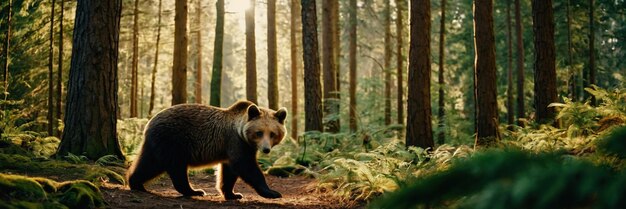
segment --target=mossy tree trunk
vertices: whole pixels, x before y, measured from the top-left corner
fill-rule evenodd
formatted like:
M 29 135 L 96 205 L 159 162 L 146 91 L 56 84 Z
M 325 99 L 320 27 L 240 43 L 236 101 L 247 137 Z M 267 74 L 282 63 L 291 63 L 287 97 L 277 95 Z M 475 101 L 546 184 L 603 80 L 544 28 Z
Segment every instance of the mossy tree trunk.
M 120 147 L 116 130 L 117 121 L 116 117 L 118 110 L 117 106 L 118 98 L 117 94 L 118 88 L 118 54 L 120 21 L 122 0 L 108 1 L 99 1 L 79 0 L 76 12 L 72 54 L 72 60 L 70 68 L 68 92 L 64 134 L 56 155 L 64 157 L 68 153 L 79 155 L 84 155 L 91 159 L 97 159 L 105 155 L 114 155 L 124 160 Z
M 211 86 L 211 90 L 210 105 L 218 107 L 221 105 L 221 78 L 222 74 L 223 52 L 224 26 L 224 0 L 217 0 L 216 5 L 216 23 L 215 32 L 214 49 L 212 71 Z

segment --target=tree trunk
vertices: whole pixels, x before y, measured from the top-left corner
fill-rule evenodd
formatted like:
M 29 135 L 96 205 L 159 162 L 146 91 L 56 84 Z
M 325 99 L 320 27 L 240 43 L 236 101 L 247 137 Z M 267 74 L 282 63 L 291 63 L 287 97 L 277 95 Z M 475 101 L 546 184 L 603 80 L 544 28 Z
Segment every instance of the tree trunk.
M 291 136 L 293 139 L 297 139 L 298 133 L 298 116 L 299 112 L 298 107 L 298 82 L 299 78 L 298 73 L 299 70 L 298 65 L 300 63 L 297 56 L 298 52 L 297 30 L 298 24 L 298 17 L 300 17 L 300 6 L 297 0 L 291 0 L 291 6 L 290 10 L 291 14 L 290 29 L 290 42 L 291 46 L 290 50 L 291 62 L 291 108 L 290 112 L 291 118 Z
M 404 28 L 403 21 L 403 14 L 405 5 L 406 5 L 404 0 L 396 0 L 397 10 L 396 29 L 396 33 L 397 43 L 396 47 L 397 61 L 396 71 L 397 77 L 397 124 L 404 124 L 404 119 L 403 90 L 403 71 L 405 70 L 403 64 L 404 59 L 403 52 L 403 38 L 404 34 L 403 29 Z
M 535 86 L 534 84 L 535 98 L 536 121 L 543 124 L 554 122 L 555 116 L 555 109 L 547 105 L 557 101 L 556 76 L 554 30 L 554 20 L 552 4 L 552 0 L 533 0 L 532 3 L 534 40 L 535 52 Z
M 334 37 L 334 24 L 333 20 L 335 20 L 334 13 L 334 4 L 330 1 L 322 1 L 322 26 L 323 34 L 322 32 L 323 48 L 323 78 L 324 116 L 326 118 L 336 118 L 335 114 L 339 112 L 336 108 L 337 100 L 336 82 L 337 80 L 335 71 L 336 69 L 335 56 L 334 54 L 336 45 Z M 339 128 L 337 125 L 336 120 L 332 119 L 333 120 L 328 119 L 325 130 L 334 133 L 338 132 Z
M 337 115 L 336 119 L 334 122 L 337 128 L 337 132 L 339 132 L 341 127 L 340 122 L 340 112 L 341 94 L 340 87 L 341 79 L 340 68 L 341 70 L 340 61 L 340 53 L 341 49 L 340 34 L 340 22 L 339 5 L 339 1 L 330 1 L 333 5 L 333 21 L 332 19 L 333 25 L 333 42 L 335 43 L 334 50 L 335 70 L 334 68 L 335 76 L 335 92 L 336 101 L 334 104 L 335 111 Z
M 138 58 L 139 54 L 138 49 L 138 32 L 139 28 L 138 23 L 139 10 L 138 8 L 139 0 L 134 0 L 134 7 L 133 23 L 132 46 L 133 53 L 132 58 L 131 77 L 130 110 L 130 117 L 135 119 L 138 115 L 138 108 L 137 104 L 138 98 Z
M 497 105 L 497 101 L 495 53 L 495 41 L 493 23 L 493 0 L 474 0 L 474 23 L 475 65 L 475 80 L 476 128 L 476 136 L 475 147 L 485 147 L 494 145 L 497 140 L 497 122 L 498 118 Z
M 506 23 L 507 25 L 507 121 L 509 125 L 514 124 L 514 119 L 515 115 L 514 111 L 513 92 L 514 91 L 513 87 L 513 83 L 512 54 L 512 43 L 511 8 L 510 0 L 509 0 L 507 2 L 507 11 L 506 9 L 507 17 Z
M 518 120 L 517 122 L 519 126 L 524 126 L 524 122 L 519 119 L 525 118 L 525 102 L 524 87 L 525 83 L 524 62 L 524 47 L 523 43 L 521 15 L 520 0 L 515 0 L 515 18 L 516 22 L 515 24 L 517 43 L 516 42 L 517 60 L 516 58 L 517 64 L 517 116 Z
M 267 29 L 268 41 L 267 39 L 268 61 L 268 101 L 270 109 L 277 110 L 279 105 L 278 83 L 277 60 L 277 54 L 276 31 L 276 0 L 268 0 Z
M 49 44 L 49 48 L 48 77 L 49 82 L 48 85 L 48 109 L 47 118 L 48 124 L 47 126 L 48 136 L 52 136 L 54 134 L 53 129 L 54 131 L 54 120 L 55 122 L 54 113 L 54 97 L 53 99 L 54 91 L 54 75 L 53 71 L 54 49 L 54 29 L 55 7 L 55 0 L 52 0 L 51 7 L 50 29 Z
M 56 118 L 55 122 L 57 127 L 56 130 L 56 136 L 60 138 L 62 134 L 62 132 L 59 128 L 61 124 L 60 123 L 62 116 L 62 96 L 63 88 L 62 84 L 63 80 L 63 73 L 64 43 L 64 30 L 63 26 L 64 18 L 64 4 L 65 0 L 60 0 L 60 8 L 59 27 L 59 44 L 58 48 L 59 52 L 57 65 L 58 65 L 57 77 L 56 90 Z
M 578 86 L 578 73 L 575 68 L 573 63 L 572 52 L 572 44 L 571 27 L 570 0 L 567 0 L 566 8 L 567 24 L 567 43 L 568 41 L 567 50 L 567 54 L 569 73 L 570 75 L 568 89 L 569 87 L 569 97 L 570 97 L 572 101 L 578 101 L 579 97 Z
M 440 28 L 439 41 L 440 39 L 439 46 L 439 61 L 438 84 L 439 88 L 438 109 L 438 120 L 439 132 L 437 138 L 438 144 L 445 144 L 444 122 L 445 112 L 444 89 L 444 76 L 445 54 L 445 49 L 444 51 L 445 43 L 445 12 L 446 0 L 441 0 L 441 9 Z
M 432 131 L 430 92 L 431 67 L 430 60 L 430 27 L 431 23 L 430 6 L 430 1 L 426 0 L 411 0 L 410 7 L 410 29 L 411 33 L 410 38 L 409 63 L 408 93 L 407 112 L 407 125 L 406 146 L 416 146 L 424 148 L 434 147 Z
M 162 4 L 162 0 L 159 0 L 158 12 L 157 31 L 155 47 L 155 51 L 154 62 L 152 71 L 151 76 L 151 92 L 150 97 L 149 108 L 148 113 L 149 117 L 152 116 L 152 111 L 154 110 L 155 94 L 155 87 L 156 75 L 158 67 L 159 47 L 161 31 L 161 24 Z
M 195 103 L 201 104 L 203 103 L 202 98 L 202 88 L 203 84 L 202 71 L 203 73 L 202 64 L 202 51 L 203 47 L 202 42 L 202 0 L 197 0 L 196 15 L 197 15 L 196 20 L 197 28 L 198 26 L 196 41 L 197 46 L 196 65 L 196 74 L 194 94 L 195 99 Z
M 122 0 L 110 1 L 99 1 L 79 0 L 77 4 L 73 42 L 72 59 L 70 71 L 64 134 L 56 155 L 60 157 L 72 153 L 78 155 L 84 155 L 94 160 L 106 155 L 115 155 L 120 159 L 124 159 L 119 144 L 116 131 L 116 121 L 118 99 L 117 95 L 118 87 L 118 52 L 120 21 L 122 5 Z
M 172 105 L 187 103 L 187 91 L 186 87 L 187 79 L 187 52 L 188 41 L 187 32 L 187 24 L 188 4 L 187 0 L 177 0 L 175 4 L 175 27 L 174 50 L 172 86 Z
M 595 22 L 594 13 L 594 0 L 589 0 L 589 50 L 589 64 L 588 79 L 587 83 L 586 88 L 595 85 L 596 81 L 595 80 L 596 69 L 595 68 L 595 39 L 594 20 Z M 592 94 L 587 93 L 587 97 L 590 98 L 591 104 L 591 105 L 595 105 L 596 104 L 596 100 L 595 96 L 591 95 Z
M 356 108 L 357 107 L 356 96 L 356 74 L 357 62 L 356 64 L 357 42 L 357 0 L 350 0 L 349 13 L 349 51 L 349 107 L 349 123 L 350 129 L 353 133 L 357 131 Z
M 390 27 L 391 23 L 391 17 L 390 0 L 385 0 L 384 2 L 385 6 L 383 12 L 384 20 L 384 73 L 383 71 L 384 77 L 384 98 L 385 102 L 384 113 L 384 124 L 388 126 L 391 122 L 391 82 L 392 84 L 391 77 L 391 31 Z
M 246 32 L 246 96 L 248 100 L 258 105 L 257 96 L 257 83 L 256 66 L 255 31 L 255 0 L 249 0 L 250 8 L 245 12 Z
M 211 92 L 210 105 L 218 107 L 222 106 L 221 105 L 221 78 L 222 74 L 223 52 L 224 24 L 224 0 L 217 0 L 216 5 L 216 23 L 215 32 L 214 49 L 212 70 L 211 87 Z
M 4 49 L 5 56 L 5 63 L 3 77 L 4 93 L 3 91 L 4 97 L 5 101 L 8 95 L 8 86 L 9 88 L 8 82 L 9 84 L 8 78 L 9 74 L 10 50 L 11 25 L 12 8 L 13 4 L 12 5 L 12 0 L 8 0 L 8 11 L 6 25 L 7 23 L 7 29 L 5 37 L 6 37 Z
M 323 106 L 321 100 L 320 68 L 318 47 L 317 30 L 317 20 L 315 0 L 301 0 L 302 12 L 303 48 L 304 71 L 305 95 L 305 131 L 323 131 L 322 120 L 322 110 Z

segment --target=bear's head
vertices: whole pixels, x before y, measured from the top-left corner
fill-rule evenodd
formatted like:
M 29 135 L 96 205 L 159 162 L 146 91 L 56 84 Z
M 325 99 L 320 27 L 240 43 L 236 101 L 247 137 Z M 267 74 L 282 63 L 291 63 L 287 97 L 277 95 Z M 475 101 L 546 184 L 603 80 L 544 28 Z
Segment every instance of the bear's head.
M 247 120 L 244 126 L 243 132 L 247 141 L 258 149 L 267 154 L 273 146 L 281 142 L 285 135 L 286 130 L 284 124 L 287 114 L 287 110 L 283 107 L 276 111 L 264 108 L 260 108 L 253 104 L 248 107 L 247 112 Z

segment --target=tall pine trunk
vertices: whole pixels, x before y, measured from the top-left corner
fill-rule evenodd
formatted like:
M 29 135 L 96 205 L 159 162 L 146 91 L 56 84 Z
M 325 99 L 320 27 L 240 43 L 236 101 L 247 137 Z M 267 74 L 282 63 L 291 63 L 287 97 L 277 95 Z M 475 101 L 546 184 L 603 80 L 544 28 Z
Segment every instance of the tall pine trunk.
M 357 45 L 357 0 L 350 0 L 349 13 L 349 63 L 349 126 L 351 132 L 356 132 L 358 127 L 357 128 L 356 110 L 357 106 L 356 97 L 356 84 L 357 86 L 356 76 L 357 70 L 356 72 L 357 65 L 356 61 Z
M 211 90 L 210 105 L 218 107 L 221 106 L 221 78 L 222 74 L 223 52 L 224 26 L 224 0 L 217 0 L 216 5 L 216 23 L 215 32 L 214 49 L 212 71 L 211 86 Z
M 53 129 L 54 131 L 54 120 L 55 122 L 54 113 L 54 97 L 53 99 L 54 91 L 54 75 L 53 71 L 54 49 L 54 29 L 55 7 L 55 0 L 52 0 L 51 5 L 50 27 L 49 44 L 49 48 L 48 73 L 48 81 L 49 79 L 48 88 L 48 109 L 47 118 L 48 124 L 47 126 L 48 136 L 52 136 L 54 134 Z
M 507 107 L 507 121 L 509 125 L 514 124 L 514 119 L 515 115 L 514 111 L 513 92 L 514 91 L 513 86 L 513 80 L 512 57 L 512 37 L 511 14 L 511 4 L 510 0 L 507 0 L 507 7 L 506 11 L 507 15 L 506 19 L 507 27 Z
M 158 7 L 158 12 L 157 31 L 155 47 L 155 53 L 153 67 L 151 75 L 151 87 L 150 85 L 151 91 L 149 105 L 148 116 L 152 116 L 152 111 L 154 110 L 155 96 L 155 90 L 156 75 L 158 67 L 159 49 L 161 30 L 161 26 L 162 4 L 162 0 L 159 0 Z
M 407 110 L 407 123 L 406 146 L 416 146 L 424 148 L 434 147 L 432 131 L 432 127 L 430 95 L 431 64 L 430 57 L 431 52 L 430 45 L 430 27 L 431 23 L 430 6 L 430 1 L 426 0 L 411 0 L 410 7 L 410 29 L 411 33 L 410 38 L 409 61 L 408 95 Z
M 445 143 L 444 121 L 445 115 L 445 103 L 444 87 L 445 83 L 444 78 L 445 54 L 445 12 L 446 0 L 442 0 L 441 3 L 440 33 L 439 40 L 440 40 L 439 45 L 439 61 L 438 84 L 439 92 L 438 105 L 438 122 L 439 132 L 437 138 L 438 144 L 442 144 Z
M 596 72 L 595 65 L 595 39 L 594 20 L 595 22 L 594 13 L 594 0 L 590 0 L 588 1 L 589 5 L 589 35 L 589 47 L 588 51 L 589 55 L 589 63 L 588 78 L 586 88 L 593 86 L 596 82 L 595 76 Z M 592 95 L 587 92 L 586 94 L 588 99 L 590 97 L 591 105 L 595 105 L 596 104 L 596 100 L 595 96 Z
M 517 67 L 517 98 L 516 102 L 517 110 L 518 125 L 523 127 L 524 123 L 521 119 L 525 118 L 525 102 L 524 87 L 525 83 L 524 62 L 524 49 L 522 32 L 521 11 L 520 0 L 515 0 L 515 16 L 516 24 L 515 22 L 516 41 L 516 45 L 517 57 L 516 61 Z
M 390 27 L 391 23 L 391 11 L 390 0 L 385 0 L 384 3 L 385 4 L 383 12 L 384 20 L 384 66 L 384 98 L 385 102 L 384 111 L 384 124 L 388 126 L 391 122 L 391 83 L 392 85 L 391 76 L 391 31 Z
M 203 48 L 202 41 L 202 0 L 197 0 L 196 11 L 196 24 L 198 28 L 197 32 L 196 41 L 197 50 L 196 59 L 196 75 L 194 89 L 194 93 L 195 103 L 201 104 L 203 103 L 202 94 L 203 79 L 202 72 L 203 74 L 202 61 L 202 57 L 203 59 L 202 52 Z
M 246 98 L 253 103 L 258 104 L 257 97 L 257 83 L 256 66 L 255 31 L 255 0 L 249 0 L 250 7 L 246 10 L 245 14 L 246 32 Z
M 570 75 L 568 89 L 569 87 L 569 96 L 572 101 L 578 101 L 579 98 L 578 85 L 579 78 L 578 73 L 575 68 L 573 63 L 572 52 L 572 47 L 571 24 L 571 16 L 570 9 L 571 7 L 570 2 L 571 0 L 567 0 L 566 6 L 567 30 L 567 61 Z
M 317 33 L 317 22 L 316 5 L 315 0 L 301 0 L 302 12 L 302 29 L 303 33 L 302 37 L 303 41 L 303 52 L 304 68 L 305 98 L 305 131 L 323 131 L 322 120 L 322 110 L 323 106 L 321 100 L 320 68 Z
M 139 28 L 138 24 L 139 10 L 138 5 L 140 0 L 134 0 L 134 10 L 133 23 L 132 46 L 133 53 L 132 57 L 131 78 L 130 111 L 130 117 L 132 118 L 138 116 L 138 107 L 137 103 L 138 101 L 138 58 L 139 54 L 138 49 L 138 34 Z
M 62 134 L 62 130 L 59 129 L 60 125 L 60 121 L 62 117 L 62 101 L 63 97 L 62 96 L 63 88 L 62 84 L 63 80 L 63 73 L 64 43 L 64 30 L 63 26 L 64 18 L 64 6 L 65 0 L 61 0 L 60 3 L 59 31 L 59 37 L 58 48 L 59 52 L 58 59 L 57 81 L 56 86 L 56 121 L 55 119 L 56 127 L 56 136 L 60 138 Z
M 336 19 L 333 12 L 334 10 L 333 6 L 336 6 L 330 1 L 322 1 L 322 28 L 323 32 L 322 34 L 323 66 L 323 78 L 324 116 L 326 118 L 336 118 L 335 114 L 338 114 L 338 109 L 336 109 L 338 101 L 337 100 L 336 82 L 337 80 L 336 76 L 335 49 L 336 45 L 334 35 L 334 20 Z M 338 132 L 339 128 L 335 119 L 327 119 L 327 122 L 325 130 L 333 133 Z
M 299 68 L 298 49 L 297 33 L 298 33 L 297 26 L 298 28 L 298 17 L 300 17 L 300 3 L 296 0 L 291 0 L 290 17 L 291 18 L 290 25 L 290 40 L 291 48 L 290 46 L 291 69 L 291 111 L 291 136 L 293 139 L 297 139 L 298 133 L 298 121 L 299 116 L 298 99 L 298 93 Z
M 270 109 L 277 110 L 279 105 L 278 82 L 277 59 L 276 26 L 276 0 L 268 0 L 267 23 L 268 24 L 267 29 L 268 41 L 267 39 L 268 61 L 268 101 Z
M 476 117 L 476 136 L 475 147 L 481 147 L 492 146 L 497 140 L 497 122 L 498 118 L 497 105 L 496 71 L 495 58 L 495 41 L 493 23 L 493 0 L 474 0 L 474 26 L 475 62 L 475 75 L 474 79 L 475 93 Z
M 172 84 L 172 105 L 187 103 L 187 52 L 188 41 L 187 32 L 187 24 L 188 4 L 187 0 L 177 0 L 175 4 L 175 26 L 174 49 L 173 69 Z
M 6 23 L 7 25 L 7 29 L 5 37 L 6 38 L 4 48 L 5 58 L 3 78 L 4 92 L 3 91 L 4 96 L 4 100 L 6 100 L 8 93 L 9 82 L 8 79 L 9 73 L 10 51 L 11 26 L 12 6 L 13 6 L 12 1 L 13 0 L 8 0 L 8 11 Z
M 556 59 L 554 36 L 554 20 L 552 4 L 552 0 L 533 0 L 532 3 L 534 41 L 535 51 L 534 81 L 536 120 L 539 123 L 549 123 L 554 122 L 555 116 L 555 109 L 548 105 L 557 101 L 556 76 L 556 72 L 555 57 Z
M 403 49 L 403 44 L 404 46 L 403 40 L 404 34 L 403 30 L 404 26 L 403 19 L 403 14 L 405 5 L 406 5 L 404 0 L 396 0 L 397 11 L 396 16 L 397 14 L 396 23 L 396 33 L 397 43 L 396 47 L 397 63 L 396 69 L 397 83 L 397 124 L 404 124 L 404 119 L 403 90 L 403 75 L 404 67 L 403 60 L 404 62 Z
M 331 1 L 333 5 L 333 21 L 332 19 L 333 25 L 333 41 L 335 44 L 334 50 L 335 70 L 334 68 L 335 76 L 335 92 L 336 101 L 334 104 L 335 111 L 337 115 L 336 119 L 334 122 L 337 129 L 337 132 L 340 131 L 341 126 L 340 123 L 340 114 L 341 92 L 340 90 L 341 78 L 340 53 L 341 49 L 340 34 L 340 22 L 339 5 L 339 1 Z
M 120 159 L 124 159 L 119 143 L 116 130 L 117 124 L 116 120 L 118 99 L 117 93 L 118 89 L 118 55 L 120 20 L 122 7 L 122 0 L 108 1 L 101 1 L 79 0 L 77 5 L 73 40 L 72 59 L 70 69 L 64 133 L 57 153 L 58 157 L 65 156 L 69 153 L 86 156 L 94 160 L 106 155 L 114 155 Z

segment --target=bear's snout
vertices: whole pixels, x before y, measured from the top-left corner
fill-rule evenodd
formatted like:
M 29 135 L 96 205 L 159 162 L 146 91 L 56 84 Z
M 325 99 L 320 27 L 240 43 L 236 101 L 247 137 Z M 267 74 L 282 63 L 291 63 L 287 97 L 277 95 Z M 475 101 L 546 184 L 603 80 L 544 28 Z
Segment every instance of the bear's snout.
M 262 151 L 263 153 L 268 154 L 270 152 L 270 148 L 263 148 Z

